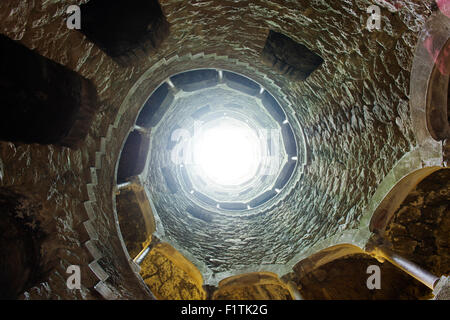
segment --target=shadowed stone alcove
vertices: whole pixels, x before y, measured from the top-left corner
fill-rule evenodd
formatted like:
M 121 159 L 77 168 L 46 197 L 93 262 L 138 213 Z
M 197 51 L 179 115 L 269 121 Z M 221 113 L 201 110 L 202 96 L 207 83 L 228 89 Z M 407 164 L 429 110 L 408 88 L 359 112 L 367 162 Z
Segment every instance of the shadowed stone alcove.
M 157 0 L 117 0 L 113 1 L 101 0 L 91 0 L 81 6 L 81 32 L 102 49 L 107 54 L 121 64 L 129 63 L 137 57 L 145 57 L 146 54 L 154 52 L 169 33 L 169 25 Z
M 2 114 L 0 118 L 0 139 L 6 141 L 29 143 L 54 144 L 76 148 L 86 136 L 98 108 L 96 88 L 90 81 L 65 67 L 46 58 L 1 34 L 0 37 L 0 103 L 2 107 Z
M 42 241 L 45 236 L 42 232 L 34 219 L 36 212 L 40 210 L 40 206 L 34 203 L 28 198 L 13 191 L 4 188 L 0 188 L 0 284 L 1 288 L 0 293 L 0 299 L 17 299 L 22 292 L 36 284 L 40 281 L 45 278 L 45 272 L 41 255 L 41 245 Z

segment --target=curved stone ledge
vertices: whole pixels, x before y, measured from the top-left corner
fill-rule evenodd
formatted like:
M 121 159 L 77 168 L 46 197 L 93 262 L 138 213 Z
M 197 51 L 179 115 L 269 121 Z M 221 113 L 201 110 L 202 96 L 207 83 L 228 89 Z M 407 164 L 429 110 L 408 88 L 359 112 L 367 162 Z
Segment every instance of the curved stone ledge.
M 350 255 L 360 253 L 365 253 L 365 251 L 358 247 L 351 244 L 345 244 L 345 243 L 326 248 L 300 261 L 293 267 L 293 271 L 299 274 L 306 274 L 334 260 Z
M 428 175 L 442 167 L 443 162 L 442 151 L 438 149 L 428 151 L 419 147 L 404 156 L 385 177 L 378 187 L 366 208 L 365 212 L 360 221 L 360 228 L 378 232 L 382 232 L 391 216 L 413 188 Z
M 223 279 L 219 282 L 218 289 L 213 294 L 212 299 L 215 300 L 294 300 L 294 294 L 289 286 L 285 284 L 278 278 L 277 274 L 268 272 L 254 272 L 252 273 L 241 274 Z

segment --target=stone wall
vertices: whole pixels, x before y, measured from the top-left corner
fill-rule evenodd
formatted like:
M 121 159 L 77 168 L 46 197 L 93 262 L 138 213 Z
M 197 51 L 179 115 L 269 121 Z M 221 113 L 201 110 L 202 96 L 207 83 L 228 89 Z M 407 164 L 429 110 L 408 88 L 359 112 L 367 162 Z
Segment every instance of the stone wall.
M 78 151 L 60 147 L 0 142 L 0 187 L 15 187 L 21 194 L 32 194 L 43 206 L 36 218 L 44 232 L 53 235 L 41 244 L 43 255 L 53 255 L 61 261 L 44 282 L 40 282 L 23 297 L 41 298 L 85 299 L 98 297 L 92 289 L 99 279 L 88 266 L 94 259 L 83 244 L 90 238 L 83 224 L 89 220 L 98 235 L 97 243 L 101 258 L 98 263 L 109 277 L 108 283 L 117 290 L 115 296 L 121 298 L 150 298 L 136 278 L 129 265 L 118 237 L 112 200 L 116 162 L 124 140 L 145 98 L 169 75 L 210 63 L 241 73 L 242 67 L 235 62 L 247 63 L 246 75 L 252 77 L 251 69 L 260 72 L 254 79 L 264 85 L 282 88 L 304 126 L 310 150 L 309 165 L 303 179 L 288 200 L 275 212 L 271 212 L 255 224 L 242 222 L 236 230 L 250 243 L 235 247 L 224 240 L 237 238 L 235 233 L 206 240 L 204 250 L 194 252 L 200 261 L 205 261 L 204 251 L 213 259 L 228 251 L 231 258 L 217 270 L 243 268 L 255 264 L 285 264 L 295 255 L 328 236 L 357 226 L 363 208 L 383 177 L 401 157 L 415 145 L 409 120 L 408 97 L 409 71 L 418 32 L 429 14 L 431 0 L 398 1 L 401 9 L 392 11 L 382 8 L 382 31 L 370 32 L 365 29 L 367 7 L 374 2 L 367 0 L 351 0 L 331 1 L 320 0 L 239 2 L 228 0 L 218 2 L 200 1 L 160 0 L 161 7 L 171 27 L 170 35 L 157 52 L 129 67 L 121 67 L 79 32 L 67 29 L 65 11 L 69 5 L 88 1 L 1 1 L 0 6 L 0 32 L 91 80 L 98 89 L 99 109 L 88 135 Z M 291 81 L 261 62 L 261 55 L 269 30 L 280 32 L 305 45 L 324 59 L 322 66 L 305 82 Z M 82 266 L 83 290 L 74 292 L 65 288 L 65 269 L 70 263 Z M 124 98 L 142 75 L 150 66 L 156 66 L 151 77 L 131 101 Z M 168 240 L 189 250 L 193 242 L 177 240 L 173 236 Z M 195 59 L 196 55 L 214 54 L 226 57 L 222 59 Z M 160 207 L 162 224 L 171 222 Z
M 444 169 L 432 174 L 419 183 L 417 187 L 413 190 L 403 202 L 392 218 L 386 230 L 385 236 L 389 242 L 393 244 L 393 249 L 401 255 L 417 264 L 437 276 L 450 275 L 450 242 L 449 238 L 450 230 L 450 170 Z

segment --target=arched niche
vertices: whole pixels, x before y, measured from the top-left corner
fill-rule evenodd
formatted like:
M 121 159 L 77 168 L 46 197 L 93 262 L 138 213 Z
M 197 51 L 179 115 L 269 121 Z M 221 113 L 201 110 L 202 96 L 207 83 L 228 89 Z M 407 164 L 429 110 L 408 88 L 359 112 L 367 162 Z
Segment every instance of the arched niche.
M 392 245 L 392 250 L 407 259 L 415 263 L 438 277 L 450 275 L 450 239 L 449 235 L 450 227 L 450 169 L 441 169 L 433 172 L 423 179 L 410 191 L 402 202 L 387 221 L 384 232 L 380 235 Z
M 117 169 L 117 183 L 119 184 L 124 183 L 131 179 L 131 178 L 141 174 L 145 167 L 149 150 L 150 141 L 149 136 L 151 130 L 136 126 L 129 134 L 122 148 L 119 159 Z
M 431 290 L 418 281 L 387 261 L 381 263 L 375 258 L 359 249 L 348 246 L 338 246 L 326 249 L 310 258 L 316 263 L 312 267 L 304 269 L 297 268 L 290 277 L 295 284 L 303 299 L 308 300 L 407 300 L 428 299 L 432 297 Z M 372 275 L 379 276 L 379 282 L 369 279 Z
M 158 0 L 137 0 L 133 1 L 117 0 L 113 2 L 106 0 L 92 0 L 80 6 L 82 19 L 80 32 L 84 35 L 118 63 L 122 65 L 128 65 L 133 63 L 138 57 L 144 59 L 148 54 L 156 51 L 167 37 L 169 33 L 170 26 L 166 19 Z
M 203 287 L 203 278 L 199 270 L 186 258 L 177 250 L 167 243 L 162 242 L 158 242 L 158 239 L 154 238 L 147 255 L 143 260 L 140 266 L 141 267 L 140 274 L 144 281 L 158 300 L 202 300 L 206 299 L 206 292 Z
M 364 253 L 364 250 L 352 244 L 339 244 L 322 250 L 298 262 L 293 268 L 294 272 L 298 274 L 305 274 L 310 272 L 332 261 L 343 257 L 349 255 L 353 254 Z
M 293 300 L 294 294 L 289 286 L 282 282 L 275 273 L 267 272 L 252 272 L 254 273 L 249 273 L 237 275 L 221 280 L 219 283 L 218 289 L 213 293 L 212 299 L 215 300 Z
M 436 140 L 440 141 L 450 138 L 450 93 L 449 89 L 450 71 L 450 40 L 448 40 L 443 47 L 436 55 L 434 66 L 430 76 L 427 97 L 427 104 L 426 108 L 427 112 L 427 127 L 432 137 Z
M 383 234 L 390 219 L 408 195 L 421 181 L 434 172 L 438 171 L 442 167 L 435 166 L 418 169 L 413 171 L 396 181 L 392 181 L 392 186 L 374 212 L 369 224 L 370 231 L 379 234 Z

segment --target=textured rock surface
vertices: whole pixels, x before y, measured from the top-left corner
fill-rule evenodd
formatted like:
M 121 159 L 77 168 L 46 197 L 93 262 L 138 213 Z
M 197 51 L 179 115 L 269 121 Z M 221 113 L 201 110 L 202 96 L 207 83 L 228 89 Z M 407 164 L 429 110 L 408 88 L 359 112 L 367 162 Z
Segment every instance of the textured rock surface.
M 409 195 L 404 201 L 392 218 L 384 236 L 393 244 L 393 249 L 401 255 L 410 260 L 439 277 L 450 273 L 450 170 L 445 169 L 436 172 L 424 179 Z
M 260 265 L 270 268 L 275 265 L 294 265 L 293 256 L 331 235 L 356 227 L 363 210 L 378 184 L 397 161 L 415 145 L 410 125 L 408 99 L 409 71 L 417 34 L 428 12 L 426 3 L 409 2 L 397 13 L 384 12 L 383 31 L 371 33 L 364 29 L 366 18 L 364 1 L 327 4 L 323 1 L 316 1 L 308 7 L 304 1 L 266 8 L 261 3 L 254 3 L 239 11 L 243 17 L 247 17 L 247 27 L 253 26 L 255 17 L 279 10 L 280 14 L 271 18 L 271 28 L 283 32 L 320 55 L 326 62 L 305 82 L 293 82 L 281 77 L 266 66 L 249 62 L 251 66 L 266 74 L 284 89 L 305 129 L 310 151 L 310 163 L 303 178 L 289 198 L 276 209 L 254 218 L 222 218 L 209 223 L 187 218 L 185 212 L 162 206 L 157 208 L 166 232 L 165 240 L 190 253 L 204 272 L 210 273 L 252 269 Z M 154 197 L 162 197 L 167 204 L 173 199 L 151 179 L 149 183 Z M 266 86 L 267 81 L 258 79 L 258 75 L 242 67 L 239 72 L 244 73 Z M 223 12 L 210 14 L 228 15 L 227 6 L 223 5 Z M 210 39 L 213 43 L 215 31 L 209 29 Z M 234 41 L 227 39 L 223 42 L 232 47 Z M 326 27 L 326 31 L 319 31 L 318 25 Z M 412 19 L 413 12 L 423 13 Z M 278 90 L 268 87 L 275 96 Z M 219 66 L 226 65 L 228 61 L 220 61 Z M 175 33 L 178 27 L 176 23 L 172 29 Z M 249 60 L 239 57 L 244 63 Z M 259 60 L 261 47 L 257 55 Z
M 160 243 L 151 249 L 149 253 L 141 265 L 141 275 L 146 283 L 150 288 L 157 299 L 168 300 L 202 300 L 206 298 L 206 293 L 202 287 L 203 281 L 201 274 L 194 265 L 167 243 Z
M 431 290 L 416 280 L 400 270 L 388 262 L 381 264 L 376 260 L 368 255 L 361 254 L 357 254 L 341 258 L 324 265 L 318 268 L 306 275 L 297 275 L 296 281 L 298 288 L 304 299 L 337 300 L 405 300 L 428 299 L 432 297 Z M 381 289 L 377 289 L 369 290 L 366 284 L 367 280 L 373 273 L 367 274 L 367 268 L 371 265 L 376 265 L 380 267 Z
M 435 296 L 434 300 L 450 300 L 450 278 L 446 277 L 442 277 L 440 281 L 433 292 Z
M 255 80 L 273 89 L 269 79 L 281 88 L 293 105 L 309 139 L 310 163 L 301 183 L 282 207 L 253 223 L 249 221 L 232 221 L 232 233 L 222 224 L 220 233 L 203 225 L 192 227 L 205 231 L 200 242 L 193 238 L 181 242 L 172 231 L 171 244 L 178 243 L 217 270 L 242 268 L 255 264 L 285 264 L 296 254 L 324 238 L 357 225 L 363 208 L 381 180 L 399 158 L 415 145 L 409 118 L 408 97 L 409 71 L 417 34 L 430 12 L 430 1 L 400 1 L 401 9 L 391 12 L 382 7 L 382 31 L 372 33 L 364 29 L 367 18 L 366 9 L 373 2 L 368 0 L 263 1 L 239 2 L 228 0 L 218 2 L 162 0 L 160 4 L 171 26 L 171 34 L 155 54 L 127 68 L 120 67 L 81 34 L 66 28 L 65 11 L 69 5 L 88 1 L 33 1 L 0 1 L 0 32 L 91 80 L 98 88 L 100 107 L 84 144 L 76 151 L 60 147 L 16 144 L 0 142 L 0 187 L 15 186 L 21 194 L 31 194 L 44 205 L 37 218 L 44 232 L 52 235 L 52 239 L 42 244 L 42 251 L 59 259 L 60 263 L 43 284 L 37 283 L 29 298 L 70 298 L 79 299 L 95 297 L 90 290 L 97 281 L 87 266 L 93 259 L 82 244 L 89 238 L 81 223 L 89 219 L 83 202 L 92 199 L 85 186 L 90 183 L 95 219 L 91 220 L 98 234 L 98 244 L 102 257 L 100 263 L 110 277 L 108 282 L 117 289 L 120 298 L 147 298 L 129 267 L 117 234 L 112 201 L 115 166 L 122 144 L 145 98 L 169 75 L 208 64 L 253 76 L 252 68 L 268 77 L 255 76 Z M 319 54 L 326 62 L 305 82 L 293 82 L 281 76 L 268 66 L 262 64 L 260 57 L 269 29 L 284 33 Z M 65 288 L 65 270 L 68 264 L 79 264 L 82 268 L 83 291 L 70 291 Z M 125 100 L 126 95 L 142 74 L 153 65 L 155 69 L 132 100 Z M 228 57 L 221 60 L 193 58 L 202 53 L 214 53 Z M 111 127 L 124 100 L 124 113 L 115 129 Z M 172 223 L 162 210 L 159 214 L 163 223 Z M 249 64 L 250 68 L 242 69 L 233 58 Z M 245 241 L 237 245 L 229 241 L 240 237 Z M 96 182 L 92 182 L 92 167 L 96 167 Z M 100 140 L 108 134 L 109 128 L 111 140 Z M 189 54 L 185 60 L 179 62 L 179 57 Z M 165 63 L 155 64 L 164 57 Z

